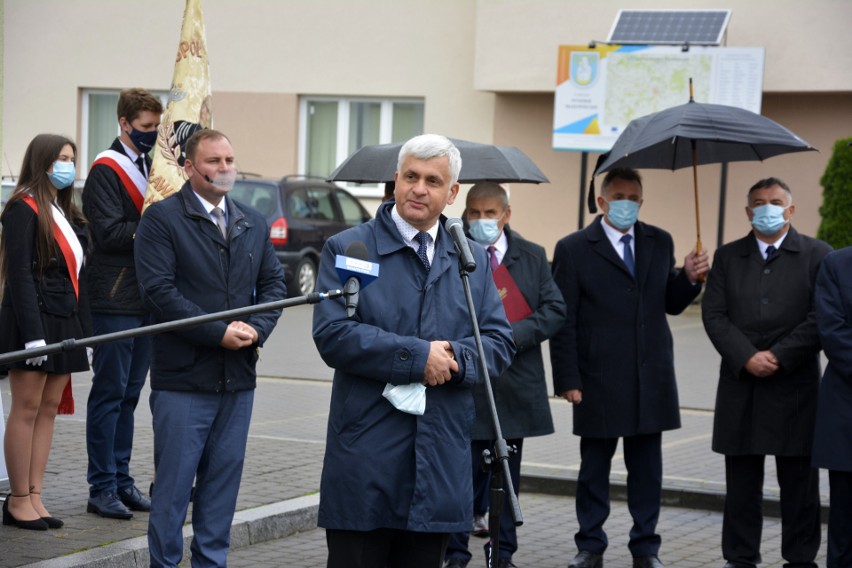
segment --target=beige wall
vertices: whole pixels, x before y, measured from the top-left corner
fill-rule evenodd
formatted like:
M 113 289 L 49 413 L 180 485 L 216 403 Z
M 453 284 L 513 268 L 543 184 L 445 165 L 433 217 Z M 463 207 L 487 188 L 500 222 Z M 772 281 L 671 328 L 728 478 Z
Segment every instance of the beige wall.
M 763 114 L 786 126 L 822 151 L 778 156 L 762 162 L 730 163 L 723 242 L 727 242 L 746 234 L 749 228 L 744 211 L 746 190 L 758 179 L 773 176 L 782 178 L 791 186 L 796 206 L 794 225 L 805 234 L 815 234 L 819 221 L 818 209 L 822 201 L 819 180 L 830 157 L 833 144 L 837 139 L 848 136 L 852 125 L 852 96 L 848 94 L 765 94 L 763 101 Z M 534 159 L 551 181 L 550 186 L 512 185 L 513 228 L 542 245 L 551 253 L 556 240 L 577 229 L 581 157 L 580 153 L 552 151 L 549 132 L 552 122 L 553 94 L 502 94 L 497 97 L 495 113 L 495 143 L 518 146 Z M 678 259 L 683 257 L 695 243 L 695 220 L 692 173 L 690 169 L 676 171 L 644 170 L 645 200 L 639 217 L 643 220 L 664 227 L 674 235 Z M 702 239 L 704 247 L 712 252 L 716 247 L 719 204 L 720 165 L 699 166 L 699 179 Z M 593 169 L 597 154 L 589 154 L 588 171 Z M 586 211 L 586 225 L 593 219 Z
M 427 10 L 419 0 L 371 0 L 365 3 L 348 0 L 275 1 L 263 0 L 202 0 L 214 93 L 239 93 L 301 95 L 347 95 L 424 97 L 425 101 L 425 129 L 462 138 L 489 140 L 492 136 L 494 95 L 473 89 L 473 51 L 476 5 L 474 0 L 430 0 Z M 152 89 L 169 89 L 184 3 L 179 0 L 147 0 L 140 2 L 109 0 L 77 0 L 61 9 L 61 17 L 51 18 L 45 14 L 56 14 L 56 0 L 5 0 L 5 26 L 7 49 L 3 133 L 11 163 L 20 162 L 27 142 L 39 131 L 52 131 L 73 135 L 79 132 L 79 88 L 119 88 L 134 86 Z M 244 117 L 257 117 L 265 110 L 291 126 L 276 109 L 238 109 L 229 101 L 214 101 L 216 126 L 244 124 Z M 265 120 L 246 136 L 259 141 L 293 144 L 297 132 L 269 132 Z M 285 148 L 288 164 L 296 163 L 296 146 Z M 267 167 L 267 157 L 257 167 Z M 242 136 L 231 129 L 230 136 Z
M 680 0 L 674 2 L 648 0 L 477 0 L 475 79 L 475 88 L 493 91 L 552 91 L 555 85 L 558 46 L 564 44 L 586 44 L 592 40 L 605 41 L 619 9 L 700 8 L 732 9 L 726 45 L 733 47 L 764 46 L 766 50 L 764 90 L 768 92 L 822 91 L 852 91 L 852 34 L 848 33 L 852 17 L 852 3 L 848 0 Z

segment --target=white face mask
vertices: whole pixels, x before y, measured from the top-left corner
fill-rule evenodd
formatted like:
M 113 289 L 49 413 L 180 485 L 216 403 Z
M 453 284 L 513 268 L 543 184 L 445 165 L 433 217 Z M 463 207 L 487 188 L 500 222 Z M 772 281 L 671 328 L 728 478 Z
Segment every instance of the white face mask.
M 236 170 L 232 170 L 230 171 L 217 173 L 215 177 L 212 180 L 205 177 L 208 181 L 218 189 L 228 193 L 234 186 L 237 174 Z
M 400 385 L 395 385 L 388 383 L 384 389 L 383 396 L 397 409 L 408 414 L 421 415 L 425 414 L 426 396 L 426 386 L 420 383 L 411 383 Z

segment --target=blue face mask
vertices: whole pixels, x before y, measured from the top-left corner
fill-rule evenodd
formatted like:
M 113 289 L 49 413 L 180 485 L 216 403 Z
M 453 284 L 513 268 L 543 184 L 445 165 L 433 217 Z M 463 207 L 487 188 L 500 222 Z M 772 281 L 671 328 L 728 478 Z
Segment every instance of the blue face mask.
M 752 224 L 756 231 L 764 235 L 773 235 L 782 229 L 787 222 L 784 218 L 785 207 L 772 204 L 768 204 L 752 208 L 753 215 Z
M 474 240 L 483 245 L 489 245 L 495 242 L 501 233 L 498 223 L 499 219 L 477 219 L 469 222 L 469 231 Z
M 608 201 L 608 211 L 607 216 L 611 224 L 618 229 L 623 230 L 629 229 L 637 221 L 640 203 L 636 201 L 626 200 L 618 200 L 614 201 Z
M 66 189 L 72 185 L 76 176 L 75 164 L 72 162 L 55 161 L 53 165 L 53 171 L 48 173 L 48 177 L 53 186 L 58 190 Z
M 146 154 L 151 151 L 155 144 L 157 139 L 157 131 L 155 130 L 148 132 L 142 132 L 134 128 L 133 128 L 129 135 L 130 140 L 141 153 Z

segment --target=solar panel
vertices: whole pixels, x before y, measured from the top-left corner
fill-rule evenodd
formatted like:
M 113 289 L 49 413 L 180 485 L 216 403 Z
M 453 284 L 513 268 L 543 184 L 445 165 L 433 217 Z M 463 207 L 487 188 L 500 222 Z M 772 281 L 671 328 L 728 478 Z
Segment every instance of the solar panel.
M 721 45 L 732 10 L 699 10 L 620 10 L 611 30 L 607 42 L 612 44 L 673 45 L 688 44 L 699 45 Z

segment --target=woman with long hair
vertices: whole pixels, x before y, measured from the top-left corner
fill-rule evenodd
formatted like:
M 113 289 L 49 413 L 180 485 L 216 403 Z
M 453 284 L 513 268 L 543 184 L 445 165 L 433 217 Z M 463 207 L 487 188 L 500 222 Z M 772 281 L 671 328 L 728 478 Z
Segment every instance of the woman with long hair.
M 0 352 L 31 349 L 68 339 L 90 336 L 91 326 L 82 274 L 86 241 L 83 215 L 73 203 L 76 145 L 66 137 L 40 133 L 27 147 L 17 186 L 0 214 L 0 281 L 2 293 L 0 304 Z M 80 349 L 33 357 L 9 364 L 8 371 L 11 390 L 11 406 L 5 431 L 4 450 L 11 492 L 3 503 L 2 524 L 32 530 L 62 527 L 62 521 L 51 516 L 40 499 L 52 439 L 55 418 L 72 372 L 88 370 L 87 349 Z

